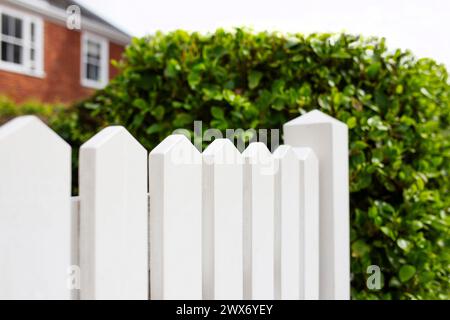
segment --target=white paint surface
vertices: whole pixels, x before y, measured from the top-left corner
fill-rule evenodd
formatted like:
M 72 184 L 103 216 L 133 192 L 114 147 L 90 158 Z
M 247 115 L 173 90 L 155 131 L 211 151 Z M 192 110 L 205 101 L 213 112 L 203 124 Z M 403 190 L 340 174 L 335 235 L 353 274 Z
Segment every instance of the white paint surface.
M 100 132 L 82 146 L 80 150 L 80 166 L 79 170 L 80 190 L 80 222 L 81 226 L 80 243 L 81 280 L 81 299 L 148 299 L 148 232 L 147 167 L 147 151 L 122 127 L 108 127 Z
M 203 152 L 203 278 L 203 298 L 223 300 L 228 299 L 239 300 L 243 299 L 243 173 L 243 161 L 242 156 L 229 139 L 217 139 Z
M 245 160 L 244 169 L 244 299 L 263 300 L 271 300 L 275 298 L 275 190 L 275 175 L 276 171 L 274 157 L 263 143 L 253 143 L 244 151 L 243 156 Z
M 68 271 L 71 263 L 71 147 L 36 117 L 27 116 L 14 119 L 0 128 L 0 299 L 70 299 L 71 293 L 67 286 Z
M 172 135 L 159 144 L 150 154 L 149 161 L 150 209 L 150 247 L 151 285 L 151 299 L 155 300 L 186 299 L 202 299 L 202 156 L 186 137 L 182 135 Z
M 282 144 L 275 152 L 274 157 L 279 163 L 280 192 L 281 198 L 280 229 L 281 245 L 280 252 L 281 300 L 317 300 L 319 296 L 319 214 L 318 179 L 318 160 L 311 148 L 293 148 Z
M 317 110 L 314 110 L 285 124 L 284 129 L 284 135 L 285 143 L 294 147 L 310 147 L 315 153 L 319 161 L 319 175 L 320 245 L 320 299 L 350 299 L 350 266 L 349 201 L 348 150 L 348 129 L 345 124 Z

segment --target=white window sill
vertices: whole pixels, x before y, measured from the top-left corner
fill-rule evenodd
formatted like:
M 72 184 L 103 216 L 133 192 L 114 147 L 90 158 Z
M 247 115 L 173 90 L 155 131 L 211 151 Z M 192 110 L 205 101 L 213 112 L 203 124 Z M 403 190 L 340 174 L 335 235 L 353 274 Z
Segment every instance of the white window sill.
M 81 81 L 81 85 L 86 88 L 95 89 L 102 89 L 106 87 L 107 83 L 103 82 L 104 81 L 98 82 L 100 81 L 95 81 L 87 79 L 82 79 Z
M 44 71 L 40 70 L 31 70 L 26 68 L 21 65 L 19 65 L 2 61 L 0 61 L 0 70 L 19 74 L 38 78 L 45 78 L 46 75 Z

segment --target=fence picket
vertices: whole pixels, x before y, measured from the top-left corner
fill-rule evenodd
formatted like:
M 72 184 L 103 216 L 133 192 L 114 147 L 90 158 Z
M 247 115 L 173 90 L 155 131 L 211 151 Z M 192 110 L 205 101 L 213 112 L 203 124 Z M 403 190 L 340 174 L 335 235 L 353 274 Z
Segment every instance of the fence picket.
M 281 209 L 280 233 L 281 237 L 280 273 L 281 281 L 281 300 L 313 300 L 318 299 L 319 279 L 318 275 L 319 259 L 318 251 L 319 247 L 318 176 L 318 163 L 314 152 L 309 148 L 293 148 L 282 144 L 275 152 L 274 156 L 279 162 Z
M 67 284 L 69 268 L 71 263 L 71 189 L 71 147 L 35 116 L 18 117 L 0 128 L 0 299 L 70 299 L 71 293 Z
M 350 296 L 350 267 L 349 204 L 348 147 L 348 129 L 345 124 L 317 110 L 314 110 L 285 124 L 284 128 L 285 144 L 295 147 L 309 147 L 313 149 L 319 161 L 319 193 L 320 203 L 319 207 L 320 243 L 319 247 L 320 263 L 320 287 L 319 291 L 320 299 L 343 299 L 348 300 Z
M 80 223 L 81 227 L 80 242 L 80 258 L 82 278 L 81 285 L 81 299 L 148 299 L 148 264 L 147 177 L 147 151 L 122 127 L 109 127 L 104 129 L 83 145 L 80 150 Z
M 276 286 L 274 274 L 275 260 L 275 209 L 276 205 L 275 184 L 276 163 L 271 153 L 263 143 L 252 143 L 243 153 L 244 161 L 244 270 L 244 299 L 253 299 L 270 300 L 275 298 L 275 290 Z
M 165 139 L 150 153 L 149 162 L 150 206 L 150 246 L 151 282 L 151 299 L 202 299 L 202 158 L 200 153 L 184 135 L 172 135 Z
M 242 249 L 243 207 L 243 157 L 230 140 L 224 139 L 217 139 L 203 152 L 203 264 L 203 299 L 228 299 L 239 300 L 243 298 L 243 253 Z

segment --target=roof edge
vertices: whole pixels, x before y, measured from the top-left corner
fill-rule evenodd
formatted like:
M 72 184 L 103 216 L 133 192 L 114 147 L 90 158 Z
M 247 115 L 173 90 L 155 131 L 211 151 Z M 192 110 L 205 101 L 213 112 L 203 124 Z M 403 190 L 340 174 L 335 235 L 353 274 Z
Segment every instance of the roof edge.
M 67 20 L 67 15 L 65 11 L 59 8 L 53 6 L 44 1 L 22 0 L 5 0 L 0 2 L 16 7 L 22 8 L 46 17 L 55 22 L 65 24 Z M 126 45 L 130 43 L 132 36 L 122 31 L 119 32 L 110 26 L 97 22 L 85 17 L 82 17 L 81 31 L 88 31 L 105 37 L 117 44 Z

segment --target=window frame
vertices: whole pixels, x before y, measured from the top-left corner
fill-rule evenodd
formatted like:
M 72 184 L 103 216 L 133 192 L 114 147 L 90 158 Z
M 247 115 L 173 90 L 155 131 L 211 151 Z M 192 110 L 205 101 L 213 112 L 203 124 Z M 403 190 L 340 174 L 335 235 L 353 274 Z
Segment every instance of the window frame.
M 106 38 L 87 32 L 83 32 L 81 38 L 81 86 L 94 89 L 102 89 L 108 84 L 109 80 L 109 42 Z M 100 45 L 100 52 L 99 77 L 100 77 L 98 81 L 87 78 L 86 70 L 88 47 L 87 43 L 90 41 L 96 43 Z
M 41 78 L 45 77 L 44 66 L 44 39 L 43 20 L 41 17 L 0 5 L 0 48 L 1 46 L 1 42 L 4 37 L 1 28 L 1 20 L 3 14 L 13 17 L 22 21 L 22 37 L 21 41 L 22 55 L 22 61 L 20 64 L 12 62 L 0 60 L 0 70 L 22 74 Z M 31 38 L 31 25 L 34 24 L 34 42 L 32 46 Z M 33 62 L 31 59 L 31 49 L 34 49 L 34 69 L 32 66 Z M 8 41 L 6 42 L 10 43 L 12 42 Z

